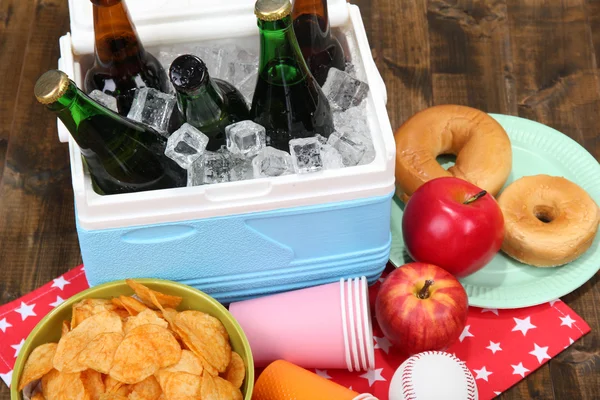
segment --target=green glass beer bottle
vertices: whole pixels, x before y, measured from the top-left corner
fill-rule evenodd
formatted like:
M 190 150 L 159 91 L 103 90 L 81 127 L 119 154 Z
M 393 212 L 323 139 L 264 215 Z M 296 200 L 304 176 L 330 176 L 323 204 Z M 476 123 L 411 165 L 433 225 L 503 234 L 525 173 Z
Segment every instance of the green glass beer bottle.
M 187 182 L 187 172 L 163 154 L 168 140 L 152 129 L 121 116 L 95 102 L 82 92 L 63 72 L 56 70 L 49 70 L 38 79 L 34 89 L 36 99 L 57 115 L 67 128 L 80 149 L 96 190 L 99 194 L 114 194 L 136 192 L 185 186 Z
M 126 116 L 130 110 L 136 88 L 148 87 L 169 93 L 168 77 L 165 70 L 156 58 L 144 49 L 133 23 L 130 17 L 124 0 L 90 0 L 93 4 L 93 14 L 95 38 L 95 61 L 93 67 L 87 72 L 84 82 L 84 92 L 89 93 L 96 89 L 117 98 L 119 114 Z
M 247 104 L 242 94 L 231 84 L 223 80 L 210 77 L 205 63 L 199 58 L 193 55 L 181 55 L 172 62 L 169 72 L 171 81 L 177 93 L 178 108 L 186 122 L 203 132 L 210 139 L 206 150 L 217 151 L 221 146 L 226 144 L 225 127 L 239 121 L 248 120 L 250 116 Z
M 343 49 L 339 41 L 331 34 L 328 13 L 327 0 L 294 0 L 292 9 L 293 27 L 303 55 L 314 77 L 321 86 L 325 83 L 330 68 L 334 67 L 340 70 L 344 71 L 346 67 L 346 61 Z
M 267 135 L 267 145 L 289 152 L 289 140 L 314 136 L 318 134 L 328 138 L 335 128 L 329 103 L 309 69 L 302 55 L 292 25 L 290 0 L 257 0 L 255 7 L 260 33 L 260 49 L 259 74 L 251 108 L 251 118 L 257 123 L 265 127 Z

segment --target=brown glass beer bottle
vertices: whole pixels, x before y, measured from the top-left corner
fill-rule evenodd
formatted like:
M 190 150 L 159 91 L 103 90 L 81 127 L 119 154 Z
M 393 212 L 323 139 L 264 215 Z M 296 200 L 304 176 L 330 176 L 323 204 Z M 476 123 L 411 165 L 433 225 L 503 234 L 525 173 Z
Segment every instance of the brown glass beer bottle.
M 150 87 L 165 92 L 169 92 L 168 78 L 166 72 L 156 58 L 145 50 L 129 15 L 125 2 L 121 0 L 90 0 L 93 4 L 93 13 L 95 37 L 95 61 L 93 66 L 87 73 L 84 84 L 84 92 L 89 93 L 96 89 L 117 98 L 119 114 L 127 116 L 131 106 L 135 88 Z
M 294 0 L 292 13 L 294 30 L 303 55 L 308 65 L 311 72 L 321 87 L 325 82 L 329 70 L 332 66 L 341 70 L 345 70 L 345 57 L 344 52 L 339 42 L 331 33 L 328 15 L 327 0 Z

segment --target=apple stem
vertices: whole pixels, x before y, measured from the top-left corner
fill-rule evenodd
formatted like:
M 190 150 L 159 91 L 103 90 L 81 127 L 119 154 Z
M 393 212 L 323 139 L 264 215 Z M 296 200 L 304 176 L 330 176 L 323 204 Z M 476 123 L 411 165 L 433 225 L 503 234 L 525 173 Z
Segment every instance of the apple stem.
M 469 204 L 477 200 L 487 194 L 487 190 L 483 190 L 481 191 L 475 195 L 466 200 L 463 204 Z
M 430 295 L 429 290 L 430 286 L 434 284 L 434 280 L 428 279 L 427 278 L 424 285 L 418 293 L 417 296 L 420 299 L 427 299 Z

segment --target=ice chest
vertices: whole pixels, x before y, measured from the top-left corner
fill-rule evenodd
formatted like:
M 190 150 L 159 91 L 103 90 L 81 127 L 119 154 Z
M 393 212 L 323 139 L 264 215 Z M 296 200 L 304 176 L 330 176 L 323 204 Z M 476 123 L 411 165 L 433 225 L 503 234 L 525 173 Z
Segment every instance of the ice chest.
M 138 193 L 102 196 L 94 192 L 77 146 L 59 120 L 59 139 L 69 144 L 77 230 L 87 278 L 91 285 L 132 277 L 152 277 L 172 280 L 193 286 L 210 294 L 223 303 L 365 275 L 371 283 L 379 277 L 388 260 L 391 245 L 390 214 L 394 185 L 395 144 L 386 108 L 386 89 L 372 57 L 359 9 L 343 0 L 328 0 L 331 26 L 341 30 L 355 47 L 353 63 L 363 70 L 371 91 L 367 100 L 368 119 L 376 152 L 375 160 L 371 164 L 315 173 Z M 127 5 L 145 48 L 153 53 L 158 46 L 222 39 L 258 50 L 258 30 L 253 12 L 255 0 L 128 0 Z M 94 48 L 92 6 L 89 0 L 69 0 L 71 31 L 60 39 L 61 56 L 58 66 L 81 87 Z

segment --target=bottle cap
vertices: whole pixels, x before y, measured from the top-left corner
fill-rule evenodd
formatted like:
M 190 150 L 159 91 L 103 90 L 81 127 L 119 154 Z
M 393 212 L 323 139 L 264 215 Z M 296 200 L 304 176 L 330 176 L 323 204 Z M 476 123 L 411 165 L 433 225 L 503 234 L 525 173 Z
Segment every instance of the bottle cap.
M 177 57 L 172 63 L 169 70 L 170 79 L 174 87 L 179 91 L 187 92 L 196 90 L 208 81 L 208 71 L 204 62 L 196 56 L 187 54 Z
M 34 93 L 37 100 L 43 104 L 52 104 L 62 97 L 66 92 L 70 85 L 70 81 L 68 77 L 64 72 L 57 70 L 49 70 L 41 76 L 38 79 L 34 88 Z
M 261 20 L 266 21 L 274 21 L 279 20 L 291 14 L 292 6 L 289 0 L 257 0 L 255 7 L 255 13 L 257 17 Z

